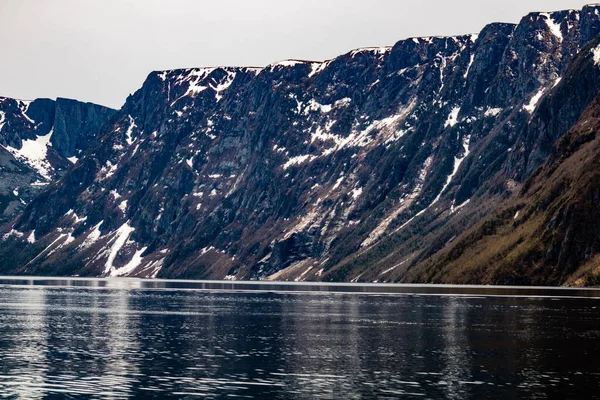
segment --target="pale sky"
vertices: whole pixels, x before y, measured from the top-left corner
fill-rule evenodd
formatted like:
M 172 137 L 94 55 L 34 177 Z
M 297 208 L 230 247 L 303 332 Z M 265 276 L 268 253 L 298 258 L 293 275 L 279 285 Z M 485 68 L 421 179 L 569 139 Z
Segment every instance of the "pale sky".
M 0 95 L 25 99 L 67 97 L 119 108 L 129 94 L 138 89 L 151 70 L 223 65 L 246 66 L 263 66 L 272 62 L 291 58 L 315 60 L 329 59 L 355 48 L 390 45 L 402 39 L 417 36 L 454 35 L 478 32 L 489 22 L 517 22 L 528 12 L 580 8 L 590 1 L 564 0 L 309 0 L 61 0 L 0 0 Z

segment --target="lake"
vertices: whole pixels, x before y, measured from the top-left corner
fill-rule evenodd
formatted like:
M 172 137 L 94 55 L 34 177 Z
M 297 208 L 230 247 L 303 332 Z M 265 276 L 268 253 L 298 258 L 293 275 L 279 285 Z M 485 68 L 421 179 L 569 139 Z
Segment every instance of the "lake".
M 466 286 L 314 284 L 163 281 L 156 280 L 24 278 L 0 277 L 0 398 L 40 399 L 45 398 L 159 399 L 170 398 L 341 399 L 425 398 L 433 399 L 534 398 L 600 398 L 600 294 L 599 290 Z

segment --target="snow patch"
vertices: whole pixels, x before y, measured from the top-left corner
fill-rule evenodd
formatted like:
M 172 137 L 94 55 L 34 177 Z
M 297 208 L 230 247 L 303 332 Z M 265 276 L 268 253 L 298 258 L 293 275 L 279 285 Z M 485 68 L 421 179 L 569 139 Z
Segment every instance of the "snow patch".
M 351 98 L 346 97 L 336 101 L 334 104 L 334 107 L 339 108 L 343 107 L 347 107 L 351 102 Z
M 299 165 L 300 165 L 308 161 L 309 162 L 315 159 L 316 158 L 315 156 L 307 155 L 300 155 L 290 158 L 283 166 L 283 170 L 286 170 L 292 166 Z
M 305 61 L 297 60 L 284 60 L 272 65 L 276 66 L 291 67 L 292 67 L 297 65 L 306 63 Z
M 112 164 L 111 160 L 107 160 L 106 165 L 101 168 L 97 175 L 97 180 L 100 181 L 109 178 L 113 176 L 118 166 L 117 164 Z
M 471 54 L 470 59 L 470 61 L 467 67 L 465 74 L 463 75 L 464 79 L 467 79 L 469 75 L 470 71 L 471 68 L 474 62 L 474 59 L 475 55 L 473 54 Z
M 442 189 L 434 200 L 428 208 L 432 206 L 438 202 L 442 195 L 450 184 L 457 173 L 463 161 L 467 158 L 470 153 L 470 148 L 469 150 L 471 137 L 472 136 L 468 135 L 463 138 L 462 147 L 463 145 L 463 157 L 454 157 L 454 167 L 452 173 L 448 176 L 445 184 Z
M 309 115 L 307 114 L 311 111 L 319 111 L 322 113 L 329 113 L 332 109 L 333 108 L 331 104 L 327 105 L 323 105 L 319 103 L 313 99 L 312 99 L 310 100 L 309 100 L 308 104 L 304 110 L 304 115 Z
M 129 146 L 132 144 L 133 144 L 134 140 L 132 138 L 133 129 L 137 127 L 137 126 L 134 119 L 131 115 L 128 115 L 129 120 L 130 124 L 126 132 L 126 141 Z
M 353 59 L 356 55 L 363 53 L 372 53 L 376 55 L 384 55 L 389 52 L 390 52 L 392 48 L 390 47 L 369 47 L 365 48 L 360 48 L 353 50 L 350 54 Z
M 536 110 L 537 105 L 545 92 L 545 88 L 543 86 L 531 99 L 529 103 L 522 108 L 531 114 Z
M 3 236 L 3 240 L 7 240 L 10 236 L 22 237 L 25 234 L 21 232 L 14 229 L 10 229 L 12 230 L 10 231 Z
M 34 169 L 43 177 L 48 180 L 51 180 L 52 176 L 51 174 L 52 168 L 47 158 L 48 147 L 53 145 L 49 142 L 53 133 L 53 129 L 49 133 L 44 136 L 39 136 L 33 140 L 23 140 L 21 148 L 17 149 L 10 146 L 5 147 L 16 159 L 26 164 Z
M 289 60 L 283 60 L 279 62 L 270 64 L 265 68 L 270 72 L 272 72 L 279 67 L 280 68 L 287 68 L 302 64 L 307 64 L 307 61 L 298 60 L 294 60 L 293 59 Z
M 334 191 L 340 186 L 344 179 L 344 176 L 341 176 L 332 187 L 331 190 L 332 191 Z
M 381 272 L 379 275 L 380 276 L 385 275 L 391 272 L 397 268 L 403 265 L 406 261 L 403 261 L 398 264 Z
M 560 77 L 558 77 L 553 84 L 552 88 L 553 86 L 553 88 L 557 86 L 562 80 L 562 78 Z
M 545 17 L 544 21 L 552 34 L 557 38 L 559 42 L 563 42 L 563 35 L 561 29 L 560 24 L 555 21 L 549 13 L 542 13 L 541 16 Z
M 593 55 L 593 59 L 596 66 L 600 66 L 600 45 L 598 45 L 598 46 L 591 50 L 591 51 Z M 2 121 L 0 121 L 0 126 L 1 128 Z
M 38 187 L 50 185 L 48 184 L 50 183 L 46 182 L 36 181 L 32 183 L 31 186 Z
M 329 62 L 314 62 L 316 63 L 311 63 L 311 71 L 308 76 L 310 78 L 315 75 L 318 74 L 324 70 L 329 64 Z
M 413 98 L 410 102 L 399 109 L 397 114 L 379 120 L 375 120 L 361 131 L 354 130 L 347 136 L 343 136 L 337 135 L 327 132 L 333 124 L 327 124 L 324 129 L 318 126 L 315 133 L 311 133 L 311 143 L 317 140 L 324 141 L 333 141 L 336 145 L 322 152 L 321 156 L 327 156 L 335 152 L 345 148 L 358 147 L 366 147 L 375 140 L 371 134 L 374 130 L 384 134 L 377 137 L 384 139 L 385 144 L 398 140 L 406 134 L 406 131 L 398 129 L 400 123 L 406 119 L 406 118 L 416 105 L 417 101 Z M 350 100 L 342 99 L 344 103 Z M 337 101 L 334 106 L 338 104 Z
M 295 280 L 296 282 L 303 281 L 305 276 L 313 269 L 313 266 L 311 266 L 307 268 L 299 277 L 295 278 Z
M 133 272 L 142 264 L 143 259 L 144 258 L 140 256 L 147 250 L 147 247 L 144 247 L 139 250 L 135 252 L 130 261 L 124 266 L 120 268 L 115 269 L 111 271 L 110 276 L 113 277 L 126 276 Z
M 32 125 L 35 125 L 35 121 L 27 115 L 27 112 L 32 101 L 26 100 L 20 100 L 18 105 L 21 112 L 24 118 L 28 120 Z
M 118 207 L 125 215 L 128 205 L 128 200 L 123 200 L 118 206 Z
M 67 216 L 72 216 L 73 218 L 73 224 L 76 225 L 80 223 L 84 222 L 87 220 L 87 216 L 82 218 L 78 217 L 78 216 L 71 208 L 64 216 L 69 217 Z
M 469 199 L 457 206 L 455 206 L 455 202 L 453 200 L 453 203 L 451 207 L 450 214 L 453 214 L 458 211 L 464 207 L 468 204 L 469 204 L 471 200 Z
M 198 69 L 193 69 L 187 70 L 183 73 L 178 76 L 175 82 L 176 85 L 182 85 L 183 83 L 187 83 L 188 87 L 186 91 L 183 95 L 172 102 L 171 105 L 172 106 L 179 100 L 184 97 L 189 96 L 195 96 L 200 93 L 209 88 L 201 84 L 205 78 L 213 72 L 217 68 L 200 68 Z
M 126 243 L 132 233 L 135 229 L 130 226 L 128 221 L 123 224 L 115 233 L 114 241 L 110 250 L 110 253 L 105 265 L 105 274 L 112 274 L 112 272 L 116 270 L 113 263 L 119 252 Z
M 444 125 L 444 128 L 450 127 L 454 127 L 458 122 L 458 116 L 461 108 L 459 107 L 454 107 L 451 111 Z
M 360 197 L 363 191 L 363 189 L 361 188 L 356 188 L 352 190 L 351 193 L 353 199 L 356 200 Z
M 499 115 L 502 111 L 502 109 L 500 108 L 490 108 L 492 107 L 488 108 L 484 114 L 485 117 L 494 117 Z
M 229 88 L 235 79 L 236 75 L 236 72 L 232 71 L 227 71 L 227 75 L 222 81 L 222 82 L 217 85 L 210 85 L 211 89 L 215 90 L 215 97 L 217 102 L 219 102 L 223 97 L 222 92 Z

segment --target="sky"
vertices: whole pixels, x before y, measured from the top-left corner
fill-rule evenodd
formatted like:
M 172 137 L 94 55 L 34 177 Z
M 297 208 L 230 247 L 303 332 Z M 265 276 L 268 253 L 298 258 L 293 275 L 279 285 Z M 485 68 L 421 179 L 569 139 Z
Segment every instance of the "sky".
M 486 24 L 493 22 L 517 22 L 529 12 L 581 8 L 590 1 L 561 0 L 378 0 L 38 0 L 0 0 L 0 74 L 0 95 L 23 99 L 67 97 L 119 108 L 128 96 L 141 86 L 148 73 L 154 70 L 208 66 L 260 66 L 286 59 L 326 60 L 345 53 L 354 48 L 391 45 L 407 37 L 454 35 L 479 32 Z

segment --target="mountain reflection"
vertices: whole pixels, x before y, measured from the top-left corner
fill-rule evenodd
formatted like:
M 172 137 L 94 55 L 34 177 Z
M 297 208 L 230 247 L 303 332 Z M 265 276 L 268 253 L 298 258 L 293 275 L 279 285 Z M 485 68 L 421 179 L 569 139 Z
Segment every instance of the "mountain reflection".
M 18 398 L 39 399 L 44 397 L 43 389 L 49 365 L 46 351 L 47 347 L 46 305 L 46 291 L 42 289 L 17 292 L 11 302 L 22 305 L 28 308 L 19 316 L 20 324 L 27 333 L 22 335 L 18 325 L 11 324 L 2 317 L 2 331 L 10 331 L 12 335 L 2 335 L 2 342 L 10 338 L 6 343 L 11 352 L 2 358 L 2 371 L 2 375 L 13 375 L 16 379 L 10 383 L 10 389 Z
M 471 373 L 470 375 L 471 361 L 468 352 L 469 351 L 468 342 L 466 335 L 468 328 L 466 325 L 468 322 L 466 312 L 467 308 L 457 298 L 451 297 L 446 303 L 442 320 L 444 345 L 444 356 L 445 366 L 442 372 L 442 380 L 439 384 L 447 386 L 447 397 L 453 399 L 458 399 L 467 398 L 469 393 L 467 383 L 471 382 Z
M 27 286 L 0 286 L 0 397 L 35 399 L 66 396 L 105 399 L 136 398 L 219 398 L 330 399 L 422 397 L 443 399 L 545 397 L 555 394 L 585 398 L 585 390 L 596 386 L 596 360 L 600 352 L 600 316 L 594 299 L 575 299 L 385 295 L 346 293 L 239 292 L 223 290 L 200 291 L 187 288 L 146 287 L 146 282 L 130 281 L 117 282 L 74 280 L 47 287 L 28 282 Z M 569 340 L 577 342 L 585 352 L 576 353 L 569 346 Z

